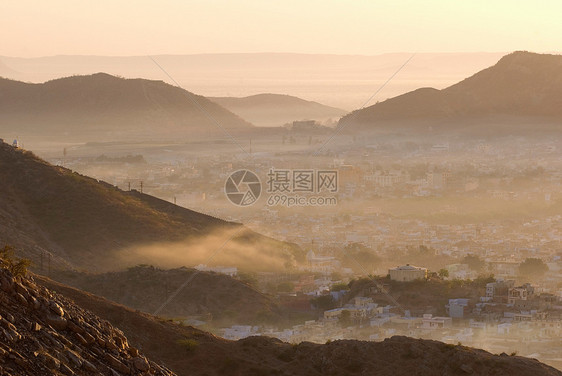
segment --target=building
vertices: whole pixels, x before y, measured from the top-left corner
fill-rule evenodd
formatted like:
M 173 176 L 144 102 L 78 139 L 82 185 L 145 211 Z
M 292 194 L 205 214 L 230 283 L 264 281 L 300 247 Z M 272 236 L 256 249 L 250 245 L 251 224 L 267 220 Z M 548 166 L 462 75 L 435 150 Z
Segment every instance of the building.
M 222 266 L 210 267 L 204 264 L 200 264 L 195 267 L 196 270 L 201 271 L 215 272 L 216 273 L 223 274 L 227 275 L 231 277 L 236 277 L 237 275 L 237 267 L 226 267 Z
M 432 314 L 424 314 L 422 320 L 422 328 L 427 329 L 435 329 L 452 328 L 452 317 L 433 317 Z
M 508 304 L 512 304 L 521 303 L 521 301 L 526 301 L 534 294 L 534 289 L 531 285 L 527 283 L 522 286 L 514 287 L 508 289 Z
M 449 303 L 446 307 L 448 313 L 450 318 L 463 318 L 464 316 L 465 311 L 467 308 L 469 299 L 462 298 L 459 298 L 455 299 L 449 299 Z
M 389 269 L 389 273 L 391 280 L 398 281 L 407 282 L 417 280 L 423 280 L 427 278 L 428 269 L 414 266 L 408 264 L 404 266 L 399 266 L 393 269 Z

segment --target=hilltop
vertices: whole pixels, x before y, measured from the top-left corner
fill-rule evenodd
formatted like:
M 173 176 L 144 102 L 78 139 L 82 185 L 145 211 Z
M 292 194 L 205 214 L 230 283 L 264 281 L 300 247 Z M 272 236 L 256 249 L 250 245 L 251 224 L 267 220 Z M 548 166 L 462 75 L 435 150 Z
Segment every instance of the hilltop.
M 456 375 L 530 375 L 541 376 L 562 375 L 562 373 L 535 360 L 516 356 L 494 355 L 485 351 L 462 346 L 449 345 L 436 341 L 415 339 L 404 337 L 393 337 L 382 342 L 369 342 L 353 340 L 338 340 L 323 345 L 306 342 L 296 345 L 284 343 L 276 339 L 264 337 L 251 337 L 235 342 L 222 339 L 191 327 L 183 326 L 132 310 L 95 296 L 41 277 L 39 283 L 73 300 L 79 305 L 93 312 L 123 330 L 132 345 L 142 350 L 155 361 L 164 363 L 180 375 L 263 375 L 267 374 L 288 375 L 349 375 L 374 374 L 382 376 L 399 375 L 436 375 L 436 369 L 439 374 Z
M 252 125 L 215 103 L 203 97 L 160 81 L 141 79 L 126 79 L 102 73 L 83 76 L 74 76 L 52 80 L 39 84 L 28 83 L 0 78 L 0 132 L 29 137 L 63 138 L 69 140 L 129 140 L 136 137 L 187 139 L 197 134 L 202 135 L 214 134 L 224 136 L 223 132 L 206 114 L 210 115 L 225 129 L 235 130 L 252 129 Z
M 268 94 L 260 94 L 244 97 L 209 97 L 209 99 L 256 125 L 268 127 L 275 126 L 281 126 L 287 123 L 291 123 L 296 120 L 310 119 L 320 121 L 324 121 L 331 118 L 337 119 L 345 114 L 345 110 L 340 109 L 324 105 L 313 101 L 308 101 L 294 96 L 266 93 Z
M 258 322 L 272 322 L 281 320 L 281 313 L 278 306 L 268 297 L 242 281 L 220 274 L 185 268 L 166 270 L 145 265 L 141 265 L 122 271 L 99 274 L 68 272 L 60 273 L 55 277 L 58 281 L 140 311 L 153 313 L 177 290 L 187 281 L 191 281 L 161 310 L 160 314 L 167 317 L 184 318 L 197 315 L 214 326 L 229 326 L 235 324 L 252 324 Z
M 0 143 L 0 236 L 4 243 L 14 246 L 20 254 L 31 259 L 38 271 L 46 272 L 50 262 L 53 269 L 61 270 L 85 268 L 90 271 L 114 270 L 143 263 L 158 265 L 164 263 L 169 266 L 197 265 L 204 262 L 223 243 L 227 242 L 222 253 L 215 258 L 216 262 L 238 262 L 240 268 L 259 261 L 264 266 L 278 267 L 293 262 L 302 252 L 297 246 L 260 235 L 247 229 L 238 223 L 229 222 L 187 209 L 136 191 L 123 191 L 106 183 L 78 174 L 66 168 L 51 165 L 29 152 Z
M 562 119 L 562 56 L 556 55 L 537 54 L 528 52 L 515 52 L 501 58 L 495 65 L 483 70 L 456 84 L 441 90 L 430 88 L 422 88 L 353 112 L 341 119 L 340 124 L 354 125 L 360 129 L 390 129 L 416 125 L 439 126 L 444 130 L 456 130 L 482 124 L 512 124 L 504 130 L 512 131 L 520 120 L 524 123 L 522 127 L 532 130 L 540 129 L 539 124 L 554 124 L 552 129 L 559 130 Z

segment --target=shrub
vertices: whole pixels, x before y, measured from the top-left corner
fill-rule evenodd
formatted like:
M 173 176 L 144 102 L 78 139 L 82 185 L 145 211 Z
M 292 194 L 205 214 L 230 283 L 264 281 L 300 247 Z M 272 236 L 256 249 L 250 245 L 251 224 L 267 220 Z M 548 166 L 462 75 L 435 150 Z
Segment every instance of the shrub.
M 193 339 L 189 339 L 185 338 L 186 339 L 181 339 L 177 341 L 177 344 L 181 345 L 184 348 L 189 352 L 193 352 L 199 345 L 199 342 Z
M 2 249 L 0 249 L 0 263 L 5 267 L 15 276 L 25 276 L 31 263 L 30 259 L 20 258 L 16 259 L 13 254 L 13 248 L 7 245 Z

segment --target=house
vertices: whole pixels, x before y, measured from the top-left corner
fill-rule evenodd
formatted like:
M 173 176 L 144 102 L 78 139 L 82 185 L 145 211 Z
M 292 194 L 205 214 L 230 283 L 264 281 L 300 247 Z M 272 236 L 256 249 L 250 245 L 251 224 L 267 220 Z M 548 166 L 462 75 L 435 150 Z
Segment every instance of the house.
M 452 317 L 433 317 L 432 314 L 424 314 L 422 320 L 422 328 L 427 329 L 435 329 L 452 328 Z
M 428 272 L 426 268 L 419 267 L 408 265 L 403 266 L 399 266 L 395 268 L 389 270 L 390 280 L 407 282 L 417 280 L 423 280 L 427 278 L 427 272 Z
M 340 268 L 340 263 L 335 257 L 331 256 L 326 256 L 316 255 L 312 250 L 307 253 L 306 257 L 308 265 L 308 270 L 314 272 L 327 273 L 325 274 L 331 273 Z
M 257 333 L 257 327 L 248 326 L 244 325 L 235 325 L 231 327 L 223 329 L 223 338 L 230 340 L 237 340 L 241 339 L 246 338 Z
M 534 288 L 528 283 L 518 287 L 513 287 L 508 289 L 508 304 L 515 304 L 519 302 L 528 300 L 530 296 L 534 294 Z
M 464 316 L 465 310 L 467 309 L 468 305 L 468 299 L 461 298 L 459 299 L 449 299 L 449 303 L 446 307 L 449 317 L 454 318 L 463 318 Z
M 486 297 L 496 302 L 503 303 L 507 303 L 508 297 L 508 290 L 514 286 L 514 280 L 508 280 L 506 281 L 502 280 L 498 280 L 495 282 L 487 283 L 486 288 Z
M 231 277 L 236 277 L 237 275 L 237 267 L 226 267 L 222 266 L 210 267 L 204 264 L 200 264 L 195 267 L 196 270 L 201 271 L 208 271 L 227 275 Z

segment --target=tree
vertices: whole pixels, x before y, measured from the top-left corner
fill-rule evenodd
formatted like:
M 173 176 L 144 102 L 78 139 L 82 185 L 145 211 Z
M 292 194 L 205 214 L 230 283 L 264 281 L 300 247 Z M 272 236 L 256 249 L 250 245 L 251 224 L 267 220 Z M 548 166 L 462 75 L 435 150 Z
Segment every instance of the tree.
M 478 272 L 482 271 L 484 268 L 486 264 L 484 260 L 482 260 L 479 256 L 470 254 L 470 255 L 465 256 L 462 261 L 463 264 L 467 264 L 471 270 Z
M 440 277 L 442 279 L 449 277 L 449 271 L 447 269 L 443 268 L 438 271 L 439 278 Z
M 349 290 L 349 288 L 348 284 L 342 283 L 338 283 L 333 285 L 330 290 L 336 292 L 338 291 Z
M 285 292 L 289 293 L 293 291 L 294 289 L 294 284 L 291 282 L 281 282 L 277 287 L 277 291 L 280 292 Z
M 546 272 L 548 271 L 548 267 L 541 259 L 537 258 L 528 258 L 520 264 L 519 269 L 519 275 L 529 278 L 535 278 L 539 279 L 543 277 Z
M 371 271 L 378 266 L 381 262 L 381 258 L 370 248 L 360 243 L 351 243 L 345 247 L 342 262 L 343 267 L 348 267 L 358 272 L 363 272 L 364 270 Z
M 244 283 L 245 283 L 253 287 L 253 288 L 257 288 L 259 283 L 257 278 L 257 274 L 256 273 L 248 272 L 241 272 L 239 273 L 238 274 L 238 279 Z

